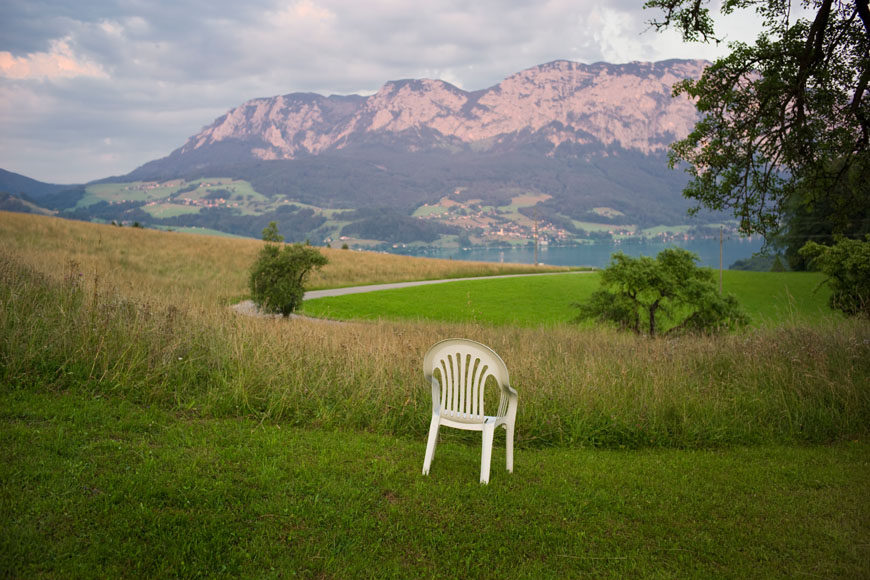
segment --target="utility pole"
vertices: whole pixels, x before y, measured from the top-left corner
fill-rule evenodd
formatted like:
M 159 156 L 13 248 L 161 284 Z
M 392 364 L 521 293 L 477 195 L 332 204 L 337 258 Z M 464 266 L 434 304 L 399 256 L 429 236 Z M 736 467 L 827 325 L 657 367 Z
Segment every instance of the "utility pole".
M 536 267 L 538 264 L 538 216 L 537 209 L 535 209 L 534 216 L 534 263 Z
M 719 254 L 719 292 L 721 297 L 723 291 L 723 234 L 724 226 L 720 226 Z

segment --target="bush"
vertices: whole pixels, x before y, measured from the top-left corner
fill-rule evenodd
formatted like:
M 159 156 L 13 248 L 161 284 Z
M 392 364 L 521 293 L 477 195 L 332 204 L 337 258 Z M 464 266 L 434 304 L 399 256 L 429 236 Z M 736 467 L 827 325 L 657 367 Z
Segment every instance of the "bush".
M 786 271 L 787 269 L 780 254 L 765 254 L 757 253 L 749 258 L 738 260 L 731 264 L 728 269 L 733 270 L 767 272 L 773 271 L 778 272 Z
M 629 329 L 638 334 L 646 333 L 651 336 L 684 331 L 710 332 L 745 325 L 749 320 L 733 296 L 721 296 L 717 291 L 712 271 L 696 266 L 697 256 L 689 251 L 674 248 L 664 250 L 654 259 L 649 257 L 631 258 L 620 252 L 612 255 L 610 265 L 601 273 L 601 289 L 595 292 L 585 304 L 574 304 L 579 310 L 577 321 L 590 319 L 614 323 L 622 329 Z M 666 333 L 660 331 L 667 326 Z
M 839 310 L 850 316 L 861 316 L 870 318 L 870 234 L 864 240 L 839 238 L 833 246 L 826 246 L 810 241 L 800 249 L 799 254 L 808 261 L 809 268 L 820 271 L 828 276 L 826 282 L 833 288 L 830 303 L 832 309 Z
M 288 316 L 302 303 L 305 279 L 311 270 L 325 265 L 328 261 L 317 249 L 300 244 L 281 245 L 283 237 L 279 235 L 275 222 L 271 222 L 263 231 L 263 239 L 268 242 L 261 250 L 256 261 L 252 267 L 249 282 L 252 298 L 259 309 L 265 312 Z

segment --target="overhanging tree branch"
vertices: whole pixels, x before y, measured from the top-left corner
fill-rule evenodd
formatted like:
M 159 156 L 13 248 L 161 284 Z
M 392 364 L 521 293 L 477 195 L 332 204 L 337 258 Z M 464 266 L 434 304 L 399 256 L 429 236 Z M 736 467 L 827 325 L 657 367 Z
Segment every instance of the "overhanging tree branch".
M 812 0 L 813 17 L 791 19 L 789 0 L 725 0 L 721 11 L 728 13 L 742 9 L 757 10 L 766 27 L 754 45 L 732 43 L 732 53 L 708 66 L 701 78 L 676 84 L 674 94 L 684 93 L 696 100 L 697 109 L 702 115 L 694 130 L 684 139 L 672 145 L 670 166 L 687 164 L 692 178 L 684 193 L 710 209 L 732 209 L 746 233 L 773 234 L 778 228 L 790 199 L 813 190 L 813 195 L 824 197 L 857 180 L 851 167 L 866 168 L 870 133 L 867 93 L 870 88 L 870 0 Z M 706 0 L 650 0 L 645 7 L 662 11 L 662 18 L 651 22 L 656 29 L 677 28 L 686 40 L 717 41 Z

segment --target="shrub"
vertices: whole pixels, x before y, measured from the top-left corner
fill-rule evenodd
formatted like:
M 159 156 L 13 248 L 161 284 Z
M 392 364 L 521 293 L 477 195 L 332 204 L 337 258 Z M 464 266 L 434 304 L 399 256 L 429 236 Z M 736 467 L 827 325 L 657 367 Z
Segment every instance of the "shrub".
M 328 260 L 315 248 L 300 244 L 285 245 L 281 244 L 283 237 L 278 234 L 276 222 L 272 222 L 263 231 L 263 238 L 267 243 L 260 251 L 257 259 L 252 267 L 249 282 L 252 299 L 261 311 L 289 316 L 301 304 L 304 293 L 304 283 L 309 272 L 326 264 Z
M 672 248 L 661 251 L 655 259 L 648 257 L 631 258 L 620 252 L 613 255 L 610 264 L 601 274 L 601 289 L 595 292 L 585 304 L 574 304 L 579 310 L 577 321 L 590 319 L 614 323 L 622 329 L 629 329 L 638 334 L 646 333 L 654 337 L 667 324 L 667 333 L 686 331 L 710 332 L 745 325 L 749 320 L 733 296 L 721 296 L 717 291 L 712 271 L 696 266 L 697 256 L 687 250 Z
M 833 246 L 826 246 L 813 242 L 809 242 L 803 246 L 799 252 L 804 259 L 808 260 L 810 269 L 819 270 L 828 276 L 826 282 L 833 288 L 830 303 L 832 309 L 839 310 L 850 316 L 870 317 L 870 234 L 864 240 L 839 238 Z

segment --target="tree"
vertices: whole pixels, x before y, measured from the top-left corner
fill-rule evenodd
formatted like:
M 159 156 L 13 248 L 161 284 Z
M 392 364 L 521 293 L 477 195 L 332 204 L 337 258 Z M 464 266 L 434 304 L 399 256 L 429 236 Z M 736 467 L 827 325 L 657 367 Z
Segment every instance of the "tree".
M 320 268 L 329 261 L 315 248 L 298 244 L 282 245 L 283 237 L 277 234 L 277 224 L 273 221 L 263 231 L 264 245 L 251 269 L 249 283 L 252 298 L 259 309 L 271 313 L 279 313 L 287 318 L 302 302 L 305 280 L 312 269 Z
M 703 208 L 732 210 L 744 233 L 775 234 L 788 206 L 796 197 L 809 196 L 811 204 L 842 195 L 842 186 L 869 181 L 870 107 L 867 88 L 870 83 L 870 11 L 867 0 L 804 0 L 793 13 L 790 0 L 723 0 L 721 11 L 727 15 L 739 9 L 755 9 L 764 27 L 755 44 L 729 43 L 731 53 L 707 67 L 699 80 L 686 80 L 675 85 L 674 93 L 694 98 L 701 117 L 691 134 L 671 146 L 670 166 L 687 163 L 691 180 L 683 193 Z M 661 11 L 661 16 L 650 23 L 658 30 L 674 27 L 682 33 L 684 41 L 718 42 L 706 0 L 648 0 L 644 7 Z M 825 218 L 837 221 L 837 214 Z M 809 13 L 811 18 L 793 14 Z
M 277 222 L 273 221 L 270 221 L 267 227 L 263 229 L 262 234 L 262 240 L 268 242 L 274 242 L 279 243 L 284 241 L 284 237 L 279 233 L 278 229 Z
M 834 244 L 837 238 L 845 236 L 856 239 L 861 239 L 870 232 L 870 167 L 853 166 L 844 182 L 836 185 L 827 195 L 815 195 L 810 192 L 805 192 L 796 196 L 786 209 L 785 223 L 781 231 L 777 233 L 774 244 L 783 249 L 790 268 L 794 270 L 807 270 L 807 261 L 799 252 L 807 241 L 827 245 Z
M 735 261 L 727 268 L 731 270 L 754 271 L 762 272 L 775 271 L 786 271 L 779 254 L 762 253 L 758 253 L 748 258 Z
M 832 309 L 839 310 L 850 316 L 861 316 L 870 319 L 870 234 L 863 241 L 844 238 L 839 238 L 833 246 L 826 246 L 809 241 L 800 251 L 801 255 L 809 261 L 810 268 L 819 270 L 828 276 L 826 282 L 833 288 L 829 303 Z
M 631 258 L 622 253 L 612 254 L 610 265 L 600 274 L 601 288 L 594 293 L 588 302 L 574 305 L 579 311 L 577 320 L 595 320 L 615 323 L 621 328 L 652 336 L 689 331 L 711 332 L 745 325 L 749 320 L 733 296 L 719 296 L 712 270 L 698 267 L 696 255 L 684 249 L 671 248 L 663 250 L 655 259 L 649 257 Z

